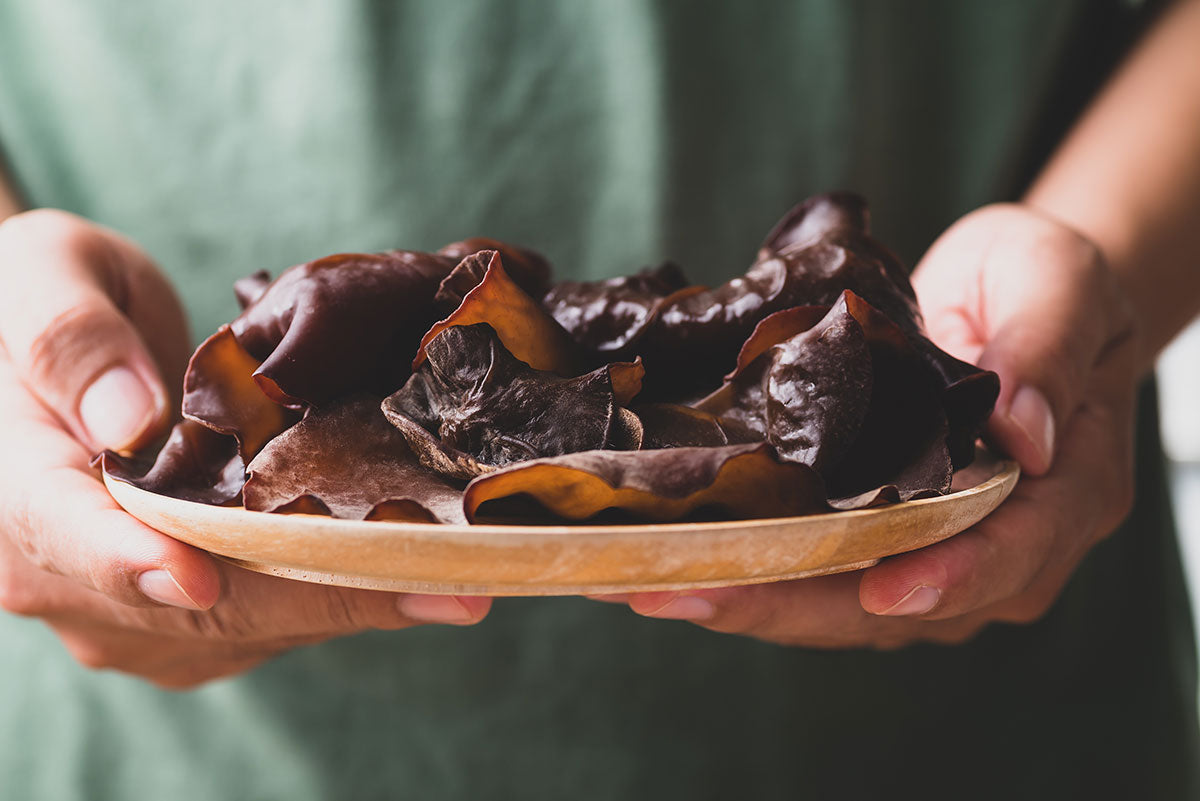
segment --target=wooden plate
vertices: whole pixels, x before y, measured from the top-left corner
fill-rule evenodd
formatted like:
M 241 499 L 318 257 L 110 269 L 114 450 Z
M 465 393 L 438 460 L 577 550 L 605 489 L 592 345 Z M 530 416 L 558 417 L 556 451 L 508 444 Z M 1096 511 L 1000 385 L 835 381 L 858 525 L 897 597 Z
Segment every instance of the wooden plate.
M 994 510 L 1009 494 L 1019 478 L 1017 464 L 984 455 L 955 477 L 955 492 L 946 496 L 864 510 L 797 517 L 710 523 L 584 526 L 461 526 L 373 521 L 349 521 L 309 515 L 278 515 L 182 501 L 148 492 L 105 477 L 109 492 L 126 511 L 154 528 L 245 568 L 292 579 L 344 586 L 412 592 L 494 595 L 566 595 L 715 587 L 808 577 L 868 567 L 883 557 L 927 546 L 968 528 Z

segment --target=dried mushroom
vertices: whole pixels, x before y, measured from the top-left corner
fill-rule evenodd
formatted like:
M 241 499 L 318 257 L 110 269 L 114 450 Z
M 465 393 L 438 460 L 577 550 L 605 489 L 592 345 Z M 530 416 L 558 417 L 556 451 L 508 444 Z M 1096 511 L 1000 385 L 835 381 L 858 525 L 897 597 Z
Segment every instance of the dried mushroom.
M 633 365 L 601 368 L 575 378 L 564 378 L 549 372 L 535 370 L 513 356 L 487 324 L 447 327 L 426 345 L 427 359 L 400 390 L 384 400 L 384 415 L 402 432 L 426 466 L 455 478 L 468 478 L 492 468 L 519 461 L 598 448 L 636 447 L 640 438 L 635 417 L 622 413 L 615 384 L 625 386 L 641 369 Z
M 679 266 L 668 262 L 652 270 L 646 270 L 636 275 L 597 281 L 566 281 L 556 284 L 543 298 L 542 305 L 594 360 L 608 361 L 633 357 L 632 351 L 665 302 L 687 287 L 687 281 Z
M 290 268 L 256 298 L 230 326 L 239 344 L 262 365 L 253 374 L 262 391 L 276 403 L 293 408 L 315 406 L 362 391 L 385 395 L 400 386 L 409 374 L 409 360 L 401 354 L 412 353 L 421 337 L 438 318 L 432 301 L 439 285 L 457 263 L 448 256 L 399 250 L 375 254 L 338 254 Z
M 738 367 L 722 388 L 699 403 L 699 408 L 741 424 L 763 435 L 777 450 L 782 459 L 809 464 L 826 478 L 832 497 L 856 495 L 882 485 L 894 485 L 903 499 L 916 492 L 940 493 L 949 490 L 952 469 L 946 444 L 947 424 L 937 387 L 904 333 L 884 315 L 849 290 L 813 325 L 817 309 L 799 306 L 764 319 L 739 356 Z
M 250 460 L 272 439 L 299 419 L 299 413 L 279 405 L 267 397 L 252 377 L 260 363 L 248 354 L 236 339 L 227 324 L 202 343 L 192 356 L 184 377 L 183 415 L 220 433 L 236 436 L 243 459 Z
M 683 448 L 631 452 L 593 451 L 525 462 L 478 477 L 469 484 L 463 498 L 468 521 L 517 519 L 526 522 L 548 514 L 567 521 L 584 521 L 606 512 L 618 511 L 637 520 L 667 521 L 696 516 L 738 519 L 798 515 L 828 510 L 820 477 L 805 465 L 781 462 L 774 457 L 769 446 L 759 443 L 717 447 Z
M 350 519 L 388 519 L 421 522 L 463 523 L 461 489 L 423 468 L 401 434 L 382 415 L 378 396 L 360 396 L 314 412 L 269 443 L 248 466 L 243 495 L 245 509 L 269 512 L 303 512 Z
M 486 323 L 493 329 L 500 341 L 511 354 L 535 369 L 566 375 L 572 374 L 578 361 L 575 346 L 570 337 L 507 273 L 498 251 L 486 250 L 465 257 L 446 280 L 454 280 L 460 288 L 470 280 L 475 280 L 475 284 L 464 296 L 458 307 L 446 318 L 434 324 L 422 338 L 412 365 L 413 370 L 417 370 L 426 358 L 426 347 L 436 336 L 450 327 Z
M 473 237 L 446 246 L 438 250 L 438 255 L 448 257 L 457 264 L 467 257 L 481 251 L 497 251 L 503 260 L 509 275 L 522 290 L 532 297 L 539 298 L 550 288 L 552 267 L 538 252 L 485 237 Z M 456 271 L 443 280 L 436 293 L 435 302 L 447 313 L 459 306 L 465 296 L 482 278 L 482 273 L 473 279 L 470 271 Z
M 174 426 L 165 443 L 153 460 L 127 457 L 111 451 L 103 451 L 96 460 L 106 474 L 113 478 L 150 492 L 175 498 L 213 505 L 231 504 L 240 496 L 244 481 L 244 464 L 234 437 L 216 432 L 196 422 L 185 420 Z
M 713 288 L 690 286 L 674 264 L 607 281 L 550 283 L 550 264 L 533 251 L 484 238 L 462 240 L 433 253 L 409 251 L 336 255 L 288 269 L 274 282 L 262 271 L 235 283 L 241 314 L 198 347 L 185 377 L 182 421 L 153 461 L 106 453 L 99 457 L 109 475 L 147 490 L 204 503 L 229 504 L 241 497 L 249 510 L 430 522 L 647 520 L 762 517 L 862 508 L 947 492 L 953 470 L 965 466 L 998 394 L 997 377 L 944 353 L 926 337 L 915 294 L 897 257 L 870 236 L 866 203 L 855 194 L 836 193 L 808 198 L 775 224 L 746 274 Z
M 729 418 L 722 419 L 700 409 L 676 404 L 655 403 L 640 405 L 633 409 L 643 427 L 642 448 L 646 450 L 683 447 L 712 447 L 762 441 L 762 435 Z

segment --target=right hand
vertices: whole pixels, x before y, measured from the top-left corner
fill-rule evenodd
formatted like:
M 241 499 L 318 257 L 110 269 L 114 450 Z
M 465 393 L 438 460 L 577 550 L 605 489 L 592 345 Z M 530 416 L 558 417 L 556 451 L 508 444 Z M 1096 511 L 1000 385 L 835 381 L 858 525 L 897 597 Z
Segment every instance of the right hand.
M 241 672 L 286 649 L 368 629 L 402 629 L 424 622 L 474 624 L 490 611 L 490 598 L 401 594 L 321 586 L 260 575 L 222 563 L 139 522 L 114 503 L 88 462 L 101 448 L 138 449 L 166 431 L 179 397 L 165 387 L 179 388 L 190 350 L 183 312 L 168 282 L 136 246 L 113 232 L 61 211 L 39 210 L 17 215 L 0 224 L 0 511 L 0 609 L 45 621 L 82 665 L 139 675 L 161 686 L 181 688 Z

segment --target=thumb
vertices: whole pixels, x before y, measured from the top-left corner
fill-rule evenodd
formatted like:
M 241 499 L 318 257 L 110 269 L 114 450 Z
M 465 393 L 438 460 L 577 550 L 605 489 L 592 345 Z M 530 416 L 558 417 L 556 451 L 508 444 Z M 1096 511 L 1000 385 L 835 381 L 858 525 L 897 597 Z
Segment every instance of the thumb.
M 1002 390 L 988 426 L 988 435 L 995 444 L 1014 457 L 1030 475 L 1042 475 L 1052 467 L 1058 435 L 1084 399 L 1089 378 L 1106 353 L 1132 336 L 1131 317 L 1121 302 L 1115 284 L 1096 251 L 1090 259 L 1065 263 L 1043 275 L 1040 291 L 1028 294 L 1021 305 L 1002 309 L 994 317 L 993 328 L 980 357 L 979 365 L 1000 375 Z
M 181 309 L 169 286 L 137 248 L 114 233 L 68 213 L 42 209 L 8 218 L 0 227 L 0 339 L 23 382 L 53 412 L 73 435 L 92 449 L 132 450 L 141 447 L 163 430 L 170 417 L 170 399 L 154 356 L 175 362 L 188 343 Z
M 926 306 L 930 332 L 941 345 L 965 354 L 983 368 L 997 372 L 1002 388 L 988 427 L 989 441 L 1017 460 L 1028 474 L 1041 475 L 1051 468 L 1058 433 L 1080 404 L 1089 376 L 1108 348 L 1132 335 L 1132 317 L 1099 250 L 1088 239 L 1058 222 L 1017 205 L 996 205 L 971 213 L 947 230 L 925 256 L 914 278 L 922 304 Z

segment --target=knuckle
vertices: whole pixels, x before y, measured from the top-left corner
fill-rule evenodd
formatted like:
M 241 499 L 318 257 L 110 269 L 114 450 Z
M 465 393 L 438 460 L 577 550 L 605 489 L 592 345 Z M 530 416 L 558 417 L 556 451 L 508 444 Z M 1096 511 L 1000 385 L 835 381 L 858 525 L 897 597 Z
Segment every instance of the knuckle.
M 96 342 L 120 342 L 125 332 L 125 324 L 110 306 L 100 302 L 84 302 L 67 308 L 52 318 L 32 340 L 22 360 L 31 382 L 37 387 L 54 387 L 63 383 L 63 373 L 65 365 L 78 365 L 91 372 L 108 365 L 98 363 L 97 355 L 106 361 L 109 356 L 97 352 Z
M 87 637 L 67 636 L 60 635 L 64 645 L 74 660 L 83 667 L 93 671 L 106 670 L 119 670 L 121 666 L 121 661 L 118 655 L 98 641 Z
M 82 219 L 64 211 L 52 208 L 38 208 L 19 213 L 0 222 L 0 244 L 6 245 L 15 242 L 61 241 L 76 236 L 83 223 Z
M 249 639 L 256 633 L 249 619 L 236 604 L 219 604 L 211 610 L 202 611 L 181 610 L 177 613 L 180 627 L 186 636 L 213 641 L 243 641 Z
M 1060 420 L 1065 419 L 1077 408 L 1078 402 L 1079 388 L 1085 381 L 1090 364 L 1081 363 L 1078 354 L 1089 352 L 1088 348 L 1077 341 L 1080 335 L 1076 334 L 1070 337 L 1037 346 L 1044 365 L 1050 366 L 1042 379 L 1050 395 L 1049 399 Z
M 995 615 L 996 620 L 1017 625 L 1031 625 L 1045 617 L 1054 606 L 1058 593 L 1030 592 L 1015 598 Z
M 26 617 L 36 617 L 47 611 L 43 594 L 22 575 L 7 563 L 0 565 L 0 608 L 11 614 Z
M 348 629 L 360 627 L 361 614 L 355 597 L 338 589 L 324 594 L 325 600 L 323 613 L 325 618 L 334 629 Z
M 778 640 L 787 642 L 802 641 L 811 644 L 815 647 L 824 647 L 809 636 L 796 636 L 789 626 L 780 626 L 782 615 L 779 602 L 767 597 L 761 597 L 757 588 L 749 588 L 737 602 L 731 605 L 720 605 L 715 616 L 703 623 L 705 627 L 721 633 L 746 635 L 763 639 Z
M 51 561 L 42 544 L 44 540 L 41 517 L 35 510 L 39 507 L 33 492 L 15 492 L 7 494 L 5 507 L 6 525 L 8 538 L 23 558 L 32 565 L 41 570 L 50 570 Z

